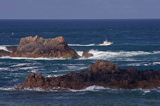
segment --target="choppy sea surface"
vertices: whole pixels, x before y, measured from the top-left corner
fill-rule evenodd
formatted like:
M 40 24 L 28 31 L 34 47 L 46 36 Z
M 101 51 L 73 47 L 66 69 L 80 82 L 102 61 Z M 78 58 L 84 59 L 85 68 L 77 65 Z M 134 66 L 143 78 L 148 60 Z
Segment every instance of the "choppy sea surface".
M 111 61 L 117 64 L 123 68 L 131 67 L 135 67 L 142 70 L 149 69 L 160 70 L 160 20 L 0 20 L 0 49 L 6 50 L 6 45 L 18 45 L 20 38 L 30 35 L 39 35 L 45 38 L 50 38 L 55 37 L 60 35 L 64 36 L 69 45 L 77 51 L 81 55 L 83 51 L 88 51 L 94 54 L 94 56 L 89 58 L 72 59 L 68 59 L 46 58 L 22 58 L 0 57 L 0 106 L 160 106 L 160 88 L 152 89 L 131 89 L 133 90 L 103 88 L 98 86 L 92 86 L 82 90 L 78 91 L 74 90 L 66 91 L 44 91 L 39 89 L 20 91 L 15 90 L 14 87 L 17 84 L 21 83 L 30 72 L 40 72 L 47 77 L 63 75 L 72 71 L 81 70 L 79 69 L 87 68 L 89 64 L 93 63 L 97 60 L 102 59 Z M 112 42 L 112 44 L 108 45 L 100 45 L 105 41 Z

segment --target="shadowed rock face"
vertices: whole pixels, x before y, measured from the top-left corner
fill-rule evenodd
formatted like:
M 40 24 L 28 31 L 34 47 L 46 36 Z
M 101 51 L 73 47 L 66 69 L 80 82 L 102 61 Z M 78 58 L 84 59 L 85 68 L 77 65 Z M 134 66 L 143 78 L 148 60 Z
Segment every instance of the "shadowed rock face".
M 22 38 L 20 41 L 19 45 L 16 50 L 12 53 L 11 54 L 12 57 L 34 57 L 32 58 L 41 57 L 53 57 L 60 58 L 58 57 L 69 58 L 76 58 L 80 56 L 74 51 L 74 50 L 69 47 L 62 36 L 54 38 L 46 39 L 43 38 L 38 36 L 33 36 L 35 37 L 30 36 L 28 37 Z
M 41 75 L 42 74 L 31 73 L 26 79 L 23 83 L 17 86 L 17 89 L 32 88 L 41 88 L 46 90 L 53 89 L 81 89 L 85 88 L 89 86 L 95 85 L 113 88 L 125 88 L 129 89 L 140 88 L 152 88 L 159 87 L 160 85 L 160 71 L 150 71 L 148 70 L 144 71 L 140 71 L 133 69 L 120 69 L 114 64 L 110 62 L 106 61 L 97 61 L 96 63 L 91 65 L 88 69 L 82 70 L 78 72 L 72 72 L 68 74 L 62 76 L 56 77 L 52 77 L 48 78 Z
M 0 50 L 0 58 L 2 56 L 6 56 L 10 55 L 10 52 L 4 50 Z
M 92 64 L 89 68 L 90 72 L 93 73 L 97 74 L 98 73 L 113 73 L 117 71 L 118 69 L 117 65 L 114 64 L 108 61 L 102 61 L 98 60 L 95 64 Z
M 93 56 L 93 54 L 88 52 L 84 51 L 82 55 L 82 57 L 88 58 Z

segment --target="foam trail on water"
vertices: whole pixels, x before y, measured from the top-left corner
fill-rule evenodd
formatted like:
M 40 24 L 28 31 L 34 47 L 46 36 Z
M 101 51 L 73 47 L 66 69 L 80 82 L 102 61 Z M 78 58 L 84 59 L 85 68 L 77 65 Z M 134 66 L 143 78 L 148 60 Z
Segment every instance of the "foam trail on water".
M 108 46 L 113 44 L 113 42 L 104 41 L 103 43 L 97 44 L 67 44 L 70 46 Z
M 103 51 L 95 50 L 91 49 L 93 50 L 88 50 L 90 51 L 88 52 L 93 54 L 93 57 L 89 57 L 88 59 L 106 59 L 121 58 L 127 57 L 142 56 L 147 55 L 160 54 L 160 51 L 147 52 L 145 51 Z M 83 52 L 83 51 L 79 51 L 77 52 L 81 57 Z M 86 58 L 82 58 L 80 59 L 84 59 Z
M 79 44 L 67 44 L 70 46 L 96 46 L 96 44 L 85 44 L 87 45 Z
M 21 63 L 13 65 L 10 67 L 24 67 L 32 65 L 31 63 Z
M 142 56 L 149 55 L 160 54 L 160 51 L 154 51 L 150 52 L 142 51 L 103 51 L 95 50 L 91 49 L 93 50 L 88 50 L 90 51 L 88 52 L 93 54 L 93 56 L 88 58 L 83 58 L 83 57 L 79 59 L 110 59 L 121 58 L 125 58 L 137 56 Z M 16 60 L 22 59 L 37 60 L 66 60 L 70 58 L 47 58 L 41 57 L 37 58 L 21 57 L 17 57 L 3 56 L 4 57 L 0 57 L 2 59 L 18 59 Z M 77 51 L 77 52 L 81 57 L 83 52 L 83 51 Z
M 16 90 L 15 87 L 0 87 L 0 90 L 3 91 L 12 91 Z
M 104 86 L 100 86 L 92 85 L 94 86 L 90 86 L 84 89 L 78 90 L 70 89 L 68 90 L 74 92 L 87 91 L 96 91 L 108 89 L 109 88 L 102 87 Z
M 0 59 L 14 59 L 19 60 L 23 59 L 28 60 L 65 60 L 70 58 L 47 58 L 41 57 L 37 58 L 23 57 L 14 57 L 6 56 L 2 56 L 4 57 L 0 57 Z
M 160 62 L 153 62 L 151 63 L 145 63 L 144 66 L 148 66 L 155 65 L 160 65 Z

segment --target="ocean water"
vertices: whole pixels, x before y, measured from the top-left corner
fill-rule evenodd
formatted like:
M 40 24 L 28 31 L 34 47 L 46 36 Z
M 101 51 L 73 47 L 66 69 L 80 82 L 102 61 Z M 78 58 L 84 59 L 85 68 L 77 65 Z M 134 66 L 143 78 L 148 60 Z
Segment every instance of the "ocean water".
M 160 20 L 0 20 L 0 49 L 6 50 L 6 45 L 18 45 L 20 38 L 30 35 L 39 35 L 45 38 L 50 38 L 55 37 L 59 35 L 64 36 L 69 45 L 77 51 L 81 55 L 83 51 L 88 51 L 94 54 L 94 56 L 90 58 L 71 59 L 43 58 L 22 58 L 0 57 L 0 106 L 92 106 L 156 106 L 160 106 L 160 88 L 154 89 L 135 89 L 131 90 L 121 89 L 115 89 L 105 88 L 97 86 L 92 86 L 82 90 L 78 91 L 74 90 L 66 91 L 44 91 L 40 89 L 18 91 L 14 89 L 14 86 L 24 81 L 26 76 L 31 72 L 40 72 L 47 77 L 63 75 L 72 71 L 81 70 L 79 69 L 87 68 L 89 64 L 93 63 L 97 60 L 103 59 L 111 61 L 123 68 L 131 67 L 135 67 L 142 70 L 149 69 L 160 70 Z M 113 43 L 110 45 L 103 46 L 99 44 L 101 44 L 106 40 Z

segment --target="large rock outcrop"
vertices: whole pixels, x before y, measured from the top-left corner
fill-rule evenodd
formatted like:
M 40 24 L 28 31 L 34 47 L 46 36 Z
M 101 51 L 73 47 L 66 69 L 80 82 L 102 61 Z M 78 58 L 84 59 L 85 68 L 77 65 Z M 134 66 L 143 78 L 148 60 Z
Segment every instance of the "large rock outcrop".
M 77 89 L 77 90 L 85 88 L 89 86 L 95 85 L 113 88 L 125 88 L 129 89 L 142 88 L 152 88 L 159 87 L 160 85 L 160 71 L 151 71 L 147 70 L 145 71 L 141 71 L 133 69 L 120 69 L 114 64 L 110 62 L 106 61 L 97 61 L 96 63 L 91 65 L 88 69 L 82 70 L 78 72 L 72 72 L 68 74 L 62 76 L 56 77 L 52 77 L 48 78 L 41 75 L 42 74 L 31 73 L 26 79 L 23 83 L 17 86 L 17 89 L 34 88 L 41 88 L 46 90 L 53 89 Z
M 37 36 L 28 36 L 30 37 L 26 37 L 21 39 L 19 44 L 16 50 L 17 51 L 15 51 L 10 55 L 13 57 L 31 57 L 35 58 L 40 57 L 52 57 L 61 58 L 59 57 L 68 58 L 78 58 L 79 56 L 76 52 L 76 51 L 70 48 L 67 44 L 62 36 L 61 36 L 54 38 L 45 39 L 41 37 Z

